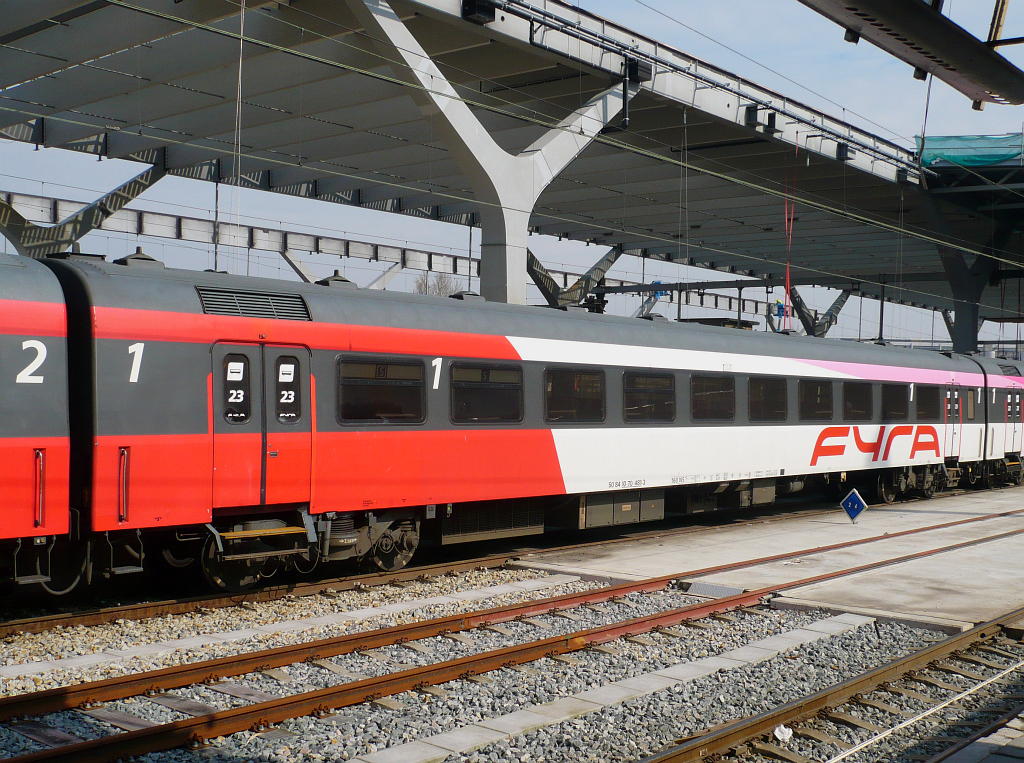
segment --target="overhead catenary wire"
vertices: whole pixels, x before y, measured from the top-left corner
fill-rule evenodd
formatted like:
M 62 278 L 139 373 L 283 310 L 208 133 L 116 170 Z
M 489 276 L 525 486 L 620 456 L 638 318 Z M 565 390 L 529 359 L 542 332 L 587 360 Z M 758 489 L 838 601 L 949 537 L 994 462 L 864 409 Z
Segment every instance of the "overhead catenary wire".
M 794 265 L 793 269 L 809 275 L 821 275 L 845 281 L 854 280 L 863 285 L 882 287 L 883 282 L 866 277 L 835 273 L 821 268 L 808 265 Z M 765 262 L 781 267 L 786 263 L 767 259 L 763 256 L 708 245 L 702 242 L 700 246 L 701 250 L 710 254 L 719 254 L 746 260 L 763 266 Z M 569 222 L 591 228 L 596 231 L 603 230 L 608 226 L 591 223 L 582 223 L 577 219 L 554 214 L 549 210 L 541 215 L 547 219 L 559 222 Z M 941 301 L 958 302 L 958 298 L 917 288 L 906 292 Z M 674 244 L 670 237 L 644 231 L 643 236 L 646 240 L 666 244 L 670 246 Z M 449 192 L 435 192 L 440 196 L 460 202 L 473 201 L 480 205 L 488 203 Z M 321 171 L 330 176 L 366 180 L 362 175 L 337 170 L 325 171 L 321 167 Z M 415 187 L 393 181 L 372 181 L 367 181 L 405 190 L 420 191 Z M 164 142 L 173 145 L 191 145 L 191 141 L 180 141 L 163 138 Z M 283 160 L 265 158 L 264 161 L 282 166 L 293 166 Z M 989 254 L 993 259 L 1016 266 L 1015 261 Z M 936 240 L 936 243 L 941 243 L 952 248 L 961 248 L 966 251 L 977 254 L 974 250 L 951 245 L 947 242 Z M 76 124 L 89 124 L 61 117 L 61 121 Z M 12 110 L 0 105 L 0 111 Z M 758 279 L 751 277 L 751 283 L 756 284 Z
M 265 41 L 247 37 L 246 42 L 282 52 L 287 54 L 318 61 L 327 65 L 385 80 L 407 87 L 414 87 L 406 83 L 376 72 L 371 72 L 348 65 L 327 60 L 317 56 L 306 54 Z M 225 35 L 229 37 L 238 37 L 229 31 L 193 22 L 168 14 L 161 13 L 120 0 L 110 0 L 112 4 L 175 21 L 218 34 Z M 732 176 L 714 172 L 707 168 L 693 168 L 696 170 L 725 180 L 744 184 L 754 190 L 760 190 L 765 193 L 773 193 L 771 188 L 754 183 L 746 183 Z M 498 113 L 503 113 L 514 118 L 540 123 L 549 128 L 554 126 L 536 118 L 532 119 L 525 117 L 520 113 L 510 113 L 486 104 L 476 103 L 469 99 L 464 99 L 471 105 L 476 105 L 482 108 L 489 109 Z M 608 142 L 622 149 L 636 153 L 640 153 L 662 161 L 671 161 L 670 159 L 630 145 L 622 145 L 621 142 L 603 140 L 607 136 L 599 136 L 598 140 L 602 142 Z M 960 248 L 971 253 L 978 253 L 969 246 L 964 246 L 955 241 L 946 240 L 941 243 L 954 248 Z M 882 225 L 877 221 L 862 217 L 857 221 L 867 225 L 875 225 L 879 227 L 894 227 Z M 831 211 L 838 214 L 837 210 L 825 203 L 817 205 L 824 211 Z M 233 6 L 238 4 L 232 0 L 224 0 Z M 775 188 L 776 194 L 785 192 Z M 332 40 L 334 39 L 320 36 L 324 39 Z M 775 183 L 776 181 L 766 180 L 766 182 Z M 732 170 L 739 171 L 734 168 L 728 167 Z M 435 194 L 437 189 L 432 189 Z M 380 57 L 386 61 L 384 56 Z
M 247 38 L 246 42 L 291 55 L 307 58 L 332 67 L 349 71 L 403 87 L 419 89 L 447 98 L 447 93 L 408 83 L 398 78 L 290 49 L 264 40 Z M 869 218 L 867 214 L 849 210 L 844 210 L 829 203 L 819 201 L 811 197 L 801 197 L 801 202 L 818 210 L 830 213 L 868 225 L 894 232 L 900 230 L 896 224 Z M 110 4 L 193 26 L 215 34 L 237 39 L 238 35 L 233 32 L 136 5 L 126 0 L 109 0 Z M 694 171 L 769 195 L 780 196 L 786 194 L 785 189 L 772 187 L 779 184 L 773 180 L 771 185 L 765 185 L 733 176 L 705 167 L 691 166 Z M 680 161 L 624 142 L 607 135 L 597 135 L 593 141 L 608 145 L 661 162 L 676 163 Z M 938 236 L 922 231 L 914 231 L 909 234 L 916 238 L 973 254 L 983 254 L 971 243 L 954 238 Z M 551 129 L 557 128 L 557 124 L 553 124 L 542 119 L 514 112 L 476 101 L 463 95 L 462 100 L 470 105 Z M 261 157 L 263 161 L 289 166 L 288 162 Z M 395 183 L 387 183 L 399 189 L 402 185 Z
M 743 257 L 749 256 L 742 253 L 725 250 L 720 248 L 708 247 L 704 246 L 703 249 L 710 252 L 720 252 L 724 254 L 729 254 L 734 256 Z M 800 268 L 808 272 L 815 272 L 826 273 L 828 272 L 817 268 L 811 268 Z M 714 174 L 703 168 L 692 168 L 696 171 L 703 172 L 706 174 Z M 620 145 L 619 147 L 636 152 L 636 148 L 628 145 L 624 146 Z M 656 241 L 661 240 L 659 236 L 655 235 L 654 236 L 648 235 L 647 239 Z M 345 177 L 349 177 L 352 175 L 345 173 L 327 173 Z M 402 186 L 393 182 L 390 182 L 386 184 L 396 187 L 401 188 Z M 559 219 L 549 214 L 541 214 L 549 219 Z M 870 225 L 874 224 L 877 225 L 877 222 L 867 220 L 863 223 Z M 138 7 L 133 6 L 129 3 L 123 3 L 116 3 L 128 7 Z M 735 182 L 737 179 L 726 176 L 725 179 Z M 688 162 L 684 162 L 683 164 L 687 169 L 691 168 Z M 242 39 L 242 35 L 238 35 L 240 43 L 247 41 Z M 762 261 L 763 258 L 750 257 L 750 259 Z M 770 189 L 761 188 L 760 190 L 770 193 Z M 454 196 L 461 201 L 466 199 L 462 197 Z M 259 44 L 267 44 L 262 41 L 255 41 Z M 664 161 L 666 157 L 656 157 L 663 161 Z M 272 164 L 276 163 L 287 164 L 283 162 L 277 162 L 271 161 Z M 948 241 L 941 242 L 946 245 L 950 245 Z M 757 186 L 753 184 L 748 184 L 752 187 L 757 188 Z M 522 118 L 520 115 L 514 115 L 518 118 Z M 926 292 L 918 292 L 922 294 L 929 294 Z M 369 182 L 383 182 L 381 181 L 366 181 Z M 826 209 L 825 211 L 835 211 Z M 406 83 L 397 83 L 401 85 Z M 614 144 L 615 140 L 610 142 Z M 415 189 L 418 191 L 421 189 Z M 629 232 L 624 230 L 623 232 Z M 551 125 L 546 126 L 551 127 Z M 600 137 L 605 138 L 605 136 Z M 594 227 L 598 226 L 590 226 Z
M 827 96 L 749 56 L 711 36 L 689 25 L 642 0 L 633 0 L 638 4 L 657 14 L 667 20 L 732 53 L 766 71 L 844 111 L 853 115 L 901 140 L 912 142 L 913 138 L 902 135 L 898 132 L 859 113 L 848 109 Z

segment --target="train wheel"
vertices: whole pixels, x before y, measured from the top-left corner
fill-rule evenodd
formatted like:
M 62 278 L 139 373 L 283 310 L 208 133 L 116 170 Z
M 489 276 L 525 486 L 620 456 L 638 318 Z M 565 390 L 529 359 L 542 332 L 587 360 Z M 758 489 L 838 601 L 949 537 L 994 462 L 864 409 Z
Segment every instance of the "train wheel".
M 897 494 L 896 485 L 893 475 L 889 472 L 883 472 L 878 475 L 875 487 L 875 493 L 878 500 L 884 504 L 890 504 L 894 502 Z
M 368 554 L 360 559 L 362 566 L 374 571 L 392 572 L 404 568 L 412 558 L 418 546 L 419 536 L 414 522 L 401 522 L 391 526 L 380 536 L 371 548 Z
M 266 561 L 262 559 L 250 560 L 219 560 L 215 539 L 211 536 L 206 539 L 201 558 L 201 564 L 204 576 L 211 585 L 222 590 L 234 593 L 244 592 L 252 588 L 261 578 L 260 572 Z
M 197 560 L 195 556 L 184 553 L 176 553 L 173 549 L 166 548 L 161 550 L 160 555 L 160 560 L 167 568 L 177 571 L 183 570 L 191 568 L 195 565 Z
M 49 569 L 50 580 L 39 584 L 48 594 L 55 596 L 64 596 L 75 590 L 87 575 L 89 562 L 89 544 L 78 541 L 74 542 L 64 538 L 58 538 L 50 554 Z M 42 572 L 42 562 L 37 559 L 37 572 Z

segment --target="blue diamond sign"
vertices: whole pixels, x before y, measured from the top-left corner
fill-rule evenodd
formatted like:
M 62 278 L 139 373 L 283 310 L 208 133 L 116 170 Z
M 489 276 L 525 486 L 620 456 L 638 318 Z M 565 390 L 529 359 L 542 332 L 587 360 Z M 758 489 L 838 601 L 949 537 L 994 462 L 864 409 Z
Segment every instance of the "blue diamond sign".
M 842 500 L 840 505 L 850 518 L 851 522 L 855 523 L 860 514 L 869 506 L 855 488 Z

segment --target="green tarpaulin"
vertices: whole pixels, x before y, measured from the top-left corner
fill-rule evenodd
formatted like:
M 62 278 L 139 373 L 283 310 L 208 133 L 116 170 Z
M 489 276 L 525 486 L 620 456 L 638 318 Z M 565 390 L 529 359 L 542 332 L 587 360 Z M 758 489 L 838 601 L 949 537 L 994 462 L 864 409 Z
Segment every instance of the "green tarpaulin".
M 921 164 L 930 166 L 943 161 L 962 166 L 986 166 L 1005 162 L 1021 157 L 1024 152 L 1024 134 L 1007 134 L 991 136 L 929 136 L 925 138 Z M 921 138 L 917 135 L 916 140 L 919 152 L 921 149 Z

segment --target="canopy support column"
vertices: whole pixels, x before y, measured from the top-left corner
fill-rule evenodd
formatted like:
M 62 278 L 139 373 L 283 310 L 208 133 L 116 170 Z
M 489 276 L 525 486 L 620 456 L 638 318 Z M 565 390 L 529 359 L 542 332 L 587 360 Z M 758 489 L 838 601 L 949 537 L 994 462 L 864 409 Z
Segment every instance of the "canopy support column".
M 526 304 L 527 241 L 530 216 L 540 194 L 622 109 L 626 96 L 633 97 L 641 86 L 627 79 L 626 87 L 614 86 L 591 99 L 518 155 L 513 157 L 496 143 L 386 0 L 345 0 L 398 78 L 410 85 L 409 94 L 434 125 L 450 154 L 470 181 L 478 204 L 482 229 L 480 291 L 485 300 Z

